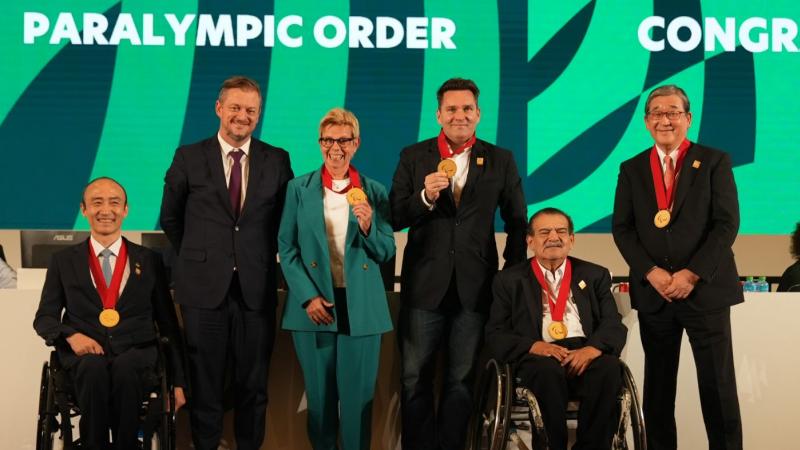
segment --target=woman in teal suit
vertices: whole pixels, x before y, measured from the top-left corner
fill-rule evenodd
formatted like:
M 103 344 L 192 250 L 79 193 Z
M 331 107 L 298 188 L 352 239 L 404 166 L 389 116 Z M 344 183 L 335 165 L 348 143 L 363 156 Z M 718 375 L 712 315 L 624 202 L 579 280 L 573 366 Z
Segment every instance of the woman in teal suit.
M 371 408 L 378 368 L 381 334 L 393 329 L 379 265 L 390 260 L 395 255 L 395 244 L 389 217 L 390 208 L 384 186 L 358 173 L 350 163 L 360 144 L 358 120 L 350 111 L 335 107 L 321 119 L 319 144 L 324 163 L 320 169 L 289 181 L 278 238 L 281 266 L 289 288 L 282 324 L 283 329 L 291 330 L 298 358 L 304 374 L 308 406 L 308 435 L 314 450 L 337 449 L 337 424 L 341 422 L 342 447 L 346 450 L 368 449 L 370 444 Z

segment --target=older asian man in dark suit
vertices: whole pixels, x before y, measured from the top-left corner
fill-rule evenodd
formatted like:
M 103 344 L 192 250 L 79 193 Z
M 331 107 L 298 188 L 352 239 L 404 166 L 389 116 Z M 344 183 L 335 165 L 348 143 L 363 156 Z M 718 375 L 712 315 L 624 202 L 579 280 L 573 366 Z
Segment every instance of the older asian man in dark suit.
M 160 256 L 121 237 L 121 227 L 128 210 L 126 194 L 122 186 L 112 179 L 103 177 L 90 182 L 84 192 L 80 210 L 90 223 L 91 235 L 89 239 L 55 254 L 48 268 L 41 299 L 34 322 L 35 331 L 50 345 L 55 346 L 60 362 L 73 379 L 78 405 L 81 411 L 80 434 L 84 448 L 102 450 L 107 448 L 110 427 L 116 449 L 138 449 L 139 409 L 157 362 L 157 323 L 159 335 L 169 338 L 172 372 L 177 408 L 185 402 L 183 390 L 184 382 L 182 342 L 172 300 L 170 296 Z
M 609 449 L 619 413 L 617 398 L 622 381 L 618 357 L 626 342 L 627 330 L 622 322 L 611 292 L 611 278 L 608 270 L 595 264 L 568 256 L 574 243 L 573 222 L 567 214 L 555 208 L 544 208 L 531 217 L 527 242 L 535 256 L 526 262 L 507 268 L 495 277 L 491 313 L 486 328 L 487 345 L 492 356 L 501 361 L 512 364 L 521 385 L 531 390 L 539 401 L 551 449 L 567 449 L 566 404 L 571 397 L 580 399 L 577 439 L 574 449 Z
M 499 209 L 508 234 L 504 254 L 506 261 L 511 264 L 525 259 L 525 233 L 526 207 L 520 177 L 511 152 L 476 138 L 475 130 L 480 118 L 477 86 L 470 80 L 455 78 L 445 82 L 436 93 L 439 105 L 436 115 L 442 130 L 438 137 L 426 140 L 403 149 L 393 180 L 390 197 L 394 230 L 409 229 L 403 260 L 401 292 L 402 304 L 399 335 L 402 357 L 402 440 L 404 449 L 463 449 L 466 427 L 471 408 L 472 375 L 480 346 L 491 294 L 491 281 L 498 268 L 494 227 L 495 212 Z M 438 411 L 434 408 L 433 369 L 439 348 L 448 349 Z
M 700 398 L 710 449 L 742 449 L 742 429 L 735 376 L 731 336 L 730 307 L 744 301 L 732 250 L 739 226 L 739 205 L 730 156 L 723 152 L 688 141 L 686 135 L 692 121 L 689 99 L 681 88 L 672 85 L 655 88 L 648 96 L 644 120 L 655 144 L 621 164 L 613 213 L 613 234 L 617 246 L 630 267 L 630 290 L 632 305 L 638 312 L 642 343 L 645 353 L 644 408 L 649 449 L 677 449 L 677 432 L 674 414 L 678 366 L 683 330 L 688 334 L 697 370 Z
M 287 183 L 293 177 L 288 152 L 251 137 L 261 113 L 262 98 L 256 81 L 243 77 L 231 77 L 223 83 L 215 108 L 221 127 L 216 135 L 200 142 L 178 148 L 166 176 L 161 211 L 161 226 L 178 254 L 174 271 L 176 302 L 180 304 L 184 323 L 191 376 L 191 418 L 194 447 L 203 450 L 217 448 L 222 434 L 223 406 L 223 388 L 227 361 L 233 365 L 236 446 L 242 450 L 257 450 L 265 437 L 268 368 L 275 334 L 277 232 L 282 211 Z

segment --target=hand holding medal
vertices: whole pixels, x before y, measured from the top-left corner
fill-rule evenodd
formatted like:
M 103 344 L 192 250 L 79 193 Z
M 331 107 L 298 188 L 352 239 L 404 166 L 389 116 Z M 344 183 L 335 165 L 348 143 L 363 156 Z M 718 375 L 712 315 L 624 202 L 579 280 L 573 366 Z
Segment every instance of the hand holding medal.
M 449 159 L 444 159 L 440 161 L 437 167 L 437 171 L 445 173 L 448 179 L 452 179 L 456 175 L 457 169 L 457 165 L 453 160 Z
M 333 179 L 323 163 L 321 171 L 323 186 L 330 190 L 341 194 L 345 194 L 348 204 L 352 207 L 353 214 L 356 218 L 363 234 L 369 234 L 373 212 L 369 204 L 367 195 L 361 186 L 360 176 L 355 167 L 351 164 L 348 168 L 348 175 L 350 182 L 348 186 L 338 192 L 333 189 Z

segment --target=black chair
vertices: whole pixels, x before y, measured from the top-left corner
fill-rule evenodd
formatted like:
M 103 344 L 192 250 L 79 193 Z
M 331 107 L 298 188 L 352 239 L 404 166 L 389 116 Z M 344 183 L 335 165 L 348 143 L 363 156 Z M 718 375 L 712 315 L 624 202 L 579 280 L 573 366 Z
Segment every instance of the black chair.
M 80 410 L 77 405 L 71 378 L 67 370 L 62 368 L 56 351 L 51 351 L 49 362 L 44 362 L 42 367 L 38 411 L 36 445 L 36 450 L 51 450 L 55 447 L 66 450 L 82 448 L 81 440 L 73 436 L 73 419 L 79 418 Z M 141 428 L 140 433 L 142 450 L 175 450 L 175 413 L 174 409 L 175 399 L 170 381 L 172 377 L 170 368 L 168 363 L 166 341 L 163 337 L 159 345 L 159 355 L 157 367 L 152 375 L 152 386 L 143 399 L 140 409 Z
M 522 430 L 528 431 L 533 438 L 533 442 L 543 444 L 535 448 L 544 450 L 548 449 L 548 439 L 538 402 L 535 397 L 528 389 L 516 386 L 517 381 L 509 364 L 502 364 L 492 358 L 486 365 L 476 395 L 475 411 L 468 435 L 469 450 L 505 450 L 512 441 L 518 450 L 529 448 L 520 435 Z M 620 360 L 623 378 L 623 385 L 618 397 L 621 412 L 617 429 L 613 439 L 611 449 L 620 450 L 632 448 L 636 450 L 646 450 L 646 434 L 643 414 L 637 389 L 632 375 L 626 364 Z M 568 421 L 577 421 L 577 402 L 570 402 L 568 409 Z

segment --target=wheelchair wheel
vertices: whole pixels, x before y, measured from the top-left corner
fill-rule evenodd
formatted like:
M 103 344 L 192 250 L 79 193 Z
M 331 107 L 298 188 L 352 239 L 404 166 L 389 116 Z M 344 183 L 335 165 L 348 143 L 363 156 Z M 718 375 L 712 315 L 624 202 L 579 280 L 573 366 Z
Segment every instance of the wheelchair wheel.
M 472 422 L 471 432 L 468 440 L 471 450 L 504 450 L 509 433 L 509 417 L 511 409 L 511 389 L 510 370 L 507 365 L 502 367 L 494 360 L 489 360 L 482 375 L 476 402 L 476 412 Z
M 545 426 L 543 421 L 543 417 L 537 400 L 531 391 L 521 387 L 519 394 L 522 399 L 527 403 L 529 419 L 531 426 L 532 441 L 535 448 L 542 450 L 549 450 L 549 441 Z
M 631 442 L 633 450 L 646 450 L 647 446 L 646 439 L 646 434 L 643 413 L 637 389 L 632 374 L 627 366 L 621 360 L 623 384 L 619 399 L 620 403 L 620 418 L 618 428 L 612 443 L 612 448 L 616 450 L 628 450 L 631 446 Z
M 159 385 L 146 402 L 146 406 L 144 410 L 142 433 L 142 450 L 173 450 L 175 447 L 175 435 L 176 431 L 174 406 L 175 402 L 174 393 L 169 387 L 166 380 L 166 376 L 162 373 Z
M 52 380 L 50 376 L 48 363 L 44 361 L 41 375 L 37 425 L 36 450 L 53 450 L 53 434 L 58 428 L 57 424 L 53 415 L 48 412 L 53 405 L 53 391 Z

